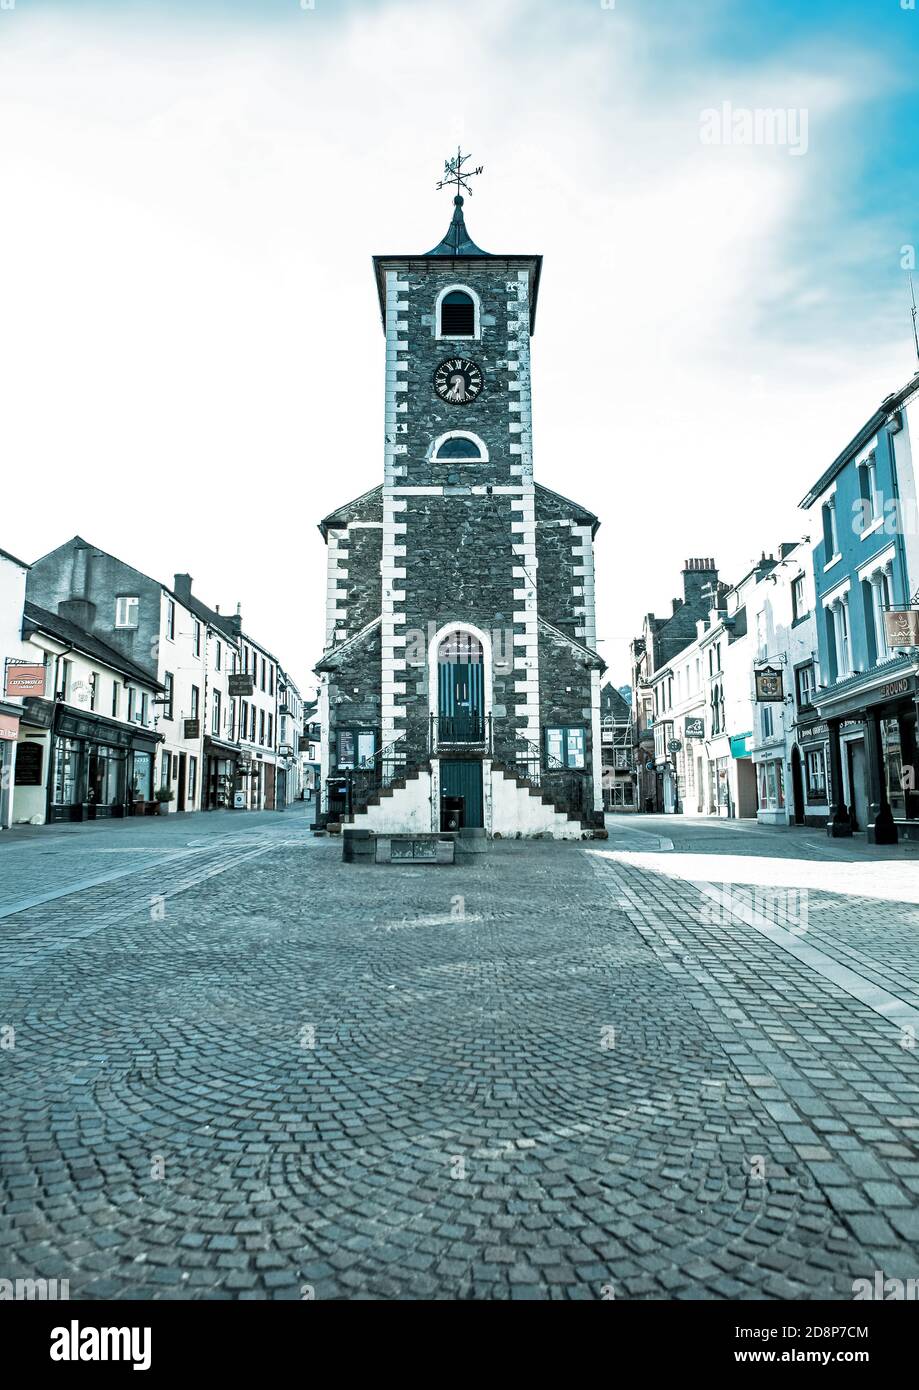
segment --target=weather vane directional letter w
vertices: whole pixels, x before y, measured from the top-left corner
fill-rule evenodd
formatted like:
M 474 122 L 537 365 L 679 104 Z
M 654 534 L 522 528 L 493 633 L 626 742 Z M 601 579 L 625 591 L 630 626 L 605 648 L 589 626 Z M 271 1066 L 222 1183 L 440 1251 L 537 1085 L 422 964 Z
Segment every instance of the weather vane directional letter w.
M 468 181 L 471 177 L 482 174 L 485 166 L 479 166 L 473 169 L 468 169 L 464 167 L 471 155 L 464 155 L 459 146 L 455 157 L 445 161 L 443 178 L 437 183 L 436 188 L 440 190 L 450 185 L 455 185 L 457 197 L 463 189 L 471 195 L 472 189 Z

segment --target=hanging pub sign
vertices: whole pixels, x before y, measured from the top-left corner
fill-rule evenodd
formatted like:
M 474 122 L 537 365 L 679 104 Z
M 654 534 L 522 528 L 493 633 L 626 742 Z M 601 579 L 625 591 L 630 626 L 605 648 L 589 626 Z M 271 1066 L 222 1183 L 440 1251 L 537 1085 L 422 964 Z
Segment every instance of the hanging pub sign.
M 187 740 L 194 740 L 200 738 L 200 719 L 196 718 L 188 718 L 183 720 L 184 732 L 183 736 Z
M 686 739 L 704 739 L 704 717 L 686 717 L 684 720 L 684 735 Z
M 228 694 L 230 698 L 251 697 L 253 693 L 253 675 L 249 673 L 230 674 L 227 680 Z
M 784 701 L 783 678 L 782 671 L 775 668 L 768 667 L 755 671 L 756 702 L 780 702 Z
M 6 698 L 25 697 L 29 696 L 43 698 L 45 691 L 45 665 L 28 661 L 24 659 L 6 658 L 5 663 L 4 693 Z
M 910 609 L 897 611 L 883 611 L 886 642 L 890 648 L 919 647 L 919 610 Z

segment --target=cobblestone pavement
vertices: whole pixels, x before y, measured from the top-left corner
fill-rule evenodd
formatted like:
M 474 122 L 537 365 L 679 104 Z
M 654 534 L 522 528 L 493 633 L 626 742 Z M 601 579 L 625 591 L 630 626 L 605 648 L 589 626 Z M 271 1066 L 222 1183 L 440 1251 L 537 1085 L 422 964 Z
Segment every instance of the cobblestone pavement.
M 68 1277 L 72 1298 L 395 1298 L 850 1298 L 855 1277 L 919 1277 L 919 1087 L 912 1019 L 919 1023 L 919 864 L 915 851 L 843 846 L 813 834 L 687 820 L 611 817 L 609 842 L 496 844 L 469 868 L 343 866 L 337 839 L 313 837 L 302 813 L 254 817 L 202 816 L 4 837 L 0 845 L 0 1196 L 0 1277 Z M 792 927 L 744 885 L 806 887 L 807 930 Z M 893 875 L 902 901 L 884 900 Z

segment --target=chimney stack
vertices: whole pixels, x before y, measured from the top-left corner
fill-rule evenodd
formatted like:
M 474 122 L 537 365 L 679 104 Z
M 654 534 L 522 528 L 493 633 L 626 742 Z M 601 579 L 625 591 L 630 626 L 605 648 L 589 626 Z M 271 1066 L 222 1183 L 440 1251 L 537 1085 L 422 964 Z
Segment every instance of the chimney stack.
M 186 573 L 174 575 L 174 592 L 177 598 L 184 603 L 188 603 L 191 598 L 192 590 L 192 576 Z
M 718 584 L 718 571 L 714 559 L 709 557 L 687 559 L 684 566 L 683 579 L 685 602 L 707 607 L 712 605 L 703 604 L 704 590 Z

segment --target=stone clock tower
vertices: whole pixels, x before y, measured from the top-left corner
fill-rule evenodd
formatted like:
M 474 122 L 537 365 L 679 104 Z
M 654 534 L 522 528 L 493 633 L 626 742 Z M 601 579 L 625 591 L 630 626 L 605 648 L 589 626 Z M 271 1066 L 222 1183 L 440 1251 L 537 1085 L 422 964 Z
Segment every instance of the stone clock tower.
M 539 254 L 488 254 L 473 243 L 464 222 L 465 156 L 458 154 L 446 171 L 457 187 L 452 220 L 443 240 L 426 254 L 378 255 L 373 260 L 386 345 L 384 477 L 382 485 L 339 509 L 320 524 L 329 549 L 326 651 L 320 664 L 324 778 L 332 782 L 326 814 L 380 831 L 435 830 L 461 822 L 492 834 L 579 837 L 602 826 L 599 732 L 600 659 L 596 650 L 592 541 L 599 522 L 591 512 L 533 482 L 530 358 L 542 264 Z

